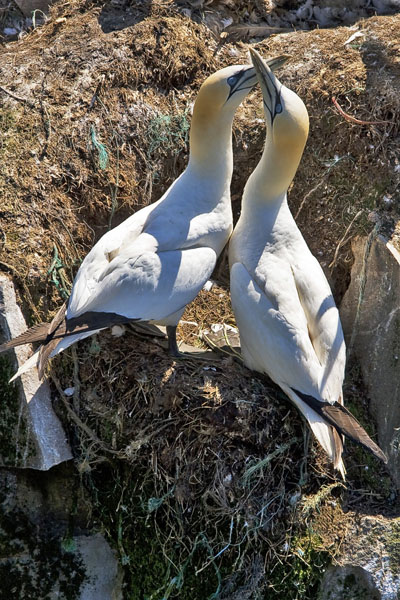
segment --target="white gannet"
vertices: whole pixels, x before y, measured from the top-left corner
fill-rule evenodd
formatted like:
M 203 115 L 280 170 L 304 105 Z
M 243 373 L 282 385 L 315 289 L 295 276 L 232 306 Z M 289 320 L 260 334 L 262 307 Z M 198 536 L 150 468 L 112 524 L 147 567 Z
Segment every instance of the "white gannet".
M 207 78 L 200 89 L 194 105 L 190 134 L 190 154 L 187 168 L 158 201 L 140 210 L 103 236 L 87 255 L 77 273 L 68 303 L 61 308 L 52 322 L 35 326 L 16 338 L 0 346 L 0 352 L 25 343 L 38 341 L 43 343 L 29 360 L 22 365 L 13 379 L 36 364 L 42 378 L 46 361 L 77 341 L 115 324 L 132 320 L 147 321 L 167 326 L 170 353 L 177 355 L 176 328 L 187 304 L 193 300 L 211 275 L 217 259 L 232 232 L 232 214 L 230 198 L 230 186 L 233 167 L 232 146 L 232 124 L 235 111 L 257 82 L 254 67 L 249 65 L 236 65 L 223 68 Z M 276 67 L 285 62 L 286 57 L 271 59 L 271 66 Z
M 385 456 L 343 404 L 342 388 L 345 364 L 345 346 L 340 319 L 328 282 L 318 262 L 311 253 L 294 220 L 287 204 L 287 190 L 297 170 L 308 136 L 309 122 L 307 110 L 301 99 L 292 91 L 281 84 L 255 50 L 250 51 L 262 91 L 267 130 L 266 142 L 261 160 L 247 182 L 243 194 L 241 215 L 232 235 L 229 248 L 232 303 L 240 334 L 242 356 L 246 365 L 251 369 L 266 374 L 277 383 L 303 414 L 319 442 L 343 477 L 345 472 L 342 458 L 343 434 L 366 447 L 385 462 Z

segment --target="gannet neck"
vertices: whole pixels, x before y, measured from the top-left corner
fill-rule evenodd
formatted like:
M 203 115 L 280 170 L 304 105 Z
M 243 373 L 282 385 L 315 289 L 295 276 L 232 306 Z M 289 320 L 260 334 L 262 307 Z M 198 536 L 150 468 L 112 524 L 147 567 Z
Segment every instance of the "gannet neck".
M 200 89 L 194 106 L 190 136 L 190 171 L 209 177 L 226 178 L 231 178 L 233 168 L 232 147 L 232 124 L 234 116 L 236 110 L 256 83 L 257 79 L 254 67 L 247 65 L 232 65 L 218 71 L 206 79 Z M 287 56 L 280 56 L 266 62 L 272 68 L 276 68 L 286 62 Z
M 233 168 L 232 135 L 232 125 L 234 113 L 230 111 L 216 110 L 205 111 L 203 107 L 199 107 L 195 106 L 190 133 L 190 151 L 189 164 L 190 168 L 199 173 L 204 173 L 209 177 L 215 174 L 221 177 L 230 178 L 232 174 Z
M 249 186 L 257 198 L 269 202 L 274 201 L 286 192 L 296 172 L 308 137 L 309 121 L 307 110 L 303 102 L 296 93 L 282 85 L 266 63 L 255 50 L 251 49 L 252 62 L 256 70 L 263 96 L 263 102 L 267 131 L 266 143 L 260 162 L 249 180 Z
M 190 169 L 208 177 L 218 174 L 219 178 L 231 178 L 233 166 L 232 147 L 232 124 L 235 112 L 250 90 L 256 83 L 255 70 L 247 65 L 237 65 L 225 68 L 210 76 L 203 84 L 200 89 L 194 105 L 190 134 Z
M 284 197 L 295 175 L 303 153 L 308 133 L 308 116 L 305 107 L 300 98 L 289 90 L 285 89 L 286 93 L 282 93 L 285 105 L 285 111 L 276 117 L 272 127 L 268 127 L 266 141 L 263 153 L 259 163 L 247 182 L 244 198 L 250 198 L 267 203 L 273 203 Z M 289 100 L 292 93 L 296 100 L 292 111 L 289 110 Z
M 286 197 L 286 193 L 296 173 L 301 158 L 302 150 L 293 146 L 284 150 L 279 151 L 275 148 L 273 143 L 268 142 L 264 150 L 261 160 L 247 182 L 243 199 L 251 198 L 255 201 L 271 204 L 282 201 Z

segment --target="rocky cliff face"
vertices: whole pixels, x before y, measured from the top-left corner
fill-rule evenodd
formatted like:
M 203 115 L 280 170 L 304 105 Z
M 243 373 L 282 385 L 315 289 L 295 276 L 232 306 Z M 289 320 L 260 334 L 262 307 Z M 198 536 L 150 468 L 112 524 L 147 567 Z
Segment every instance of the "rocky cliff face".
M 9 395 L 4 394 L 2 405 L 2 442 L 0 452 L 0 461 L 3 466 L 47 470 L 60 463 L 72 459 L 71 451 L 61 424 L 52 407 L 49 385 L 47 381 L 40 382 L 37 375 L 37 370 L 22 375 L 18 384 L 9 388 Z M 14 287 L 10 279 L 0 274 L 0 344 L 26 331 L 26 323 L 16 302 Z M 18 348 L 11 354 L 2 357 L 2 368 L 3 390 L 7 384 L 7 378 L 22 364 L 27 360 L 32 352 L 31 347 L 23 346 Z
M 352 246 L 355 260 L 352 270 L 351 283 L 341 305 L 341 315 L 347 335 L 347 340 L 349 360 L 356 361 L 360 366 L 367 389 L 371 414 L 376 423 L 379 443 L 389 458 L 388 466 L 392 476 L 398 487 L 400 486 L 400 448 L 399 444 L 400 416 L 400 253 L 392 243 L 374 230 L 369 237 L 355 240 Z

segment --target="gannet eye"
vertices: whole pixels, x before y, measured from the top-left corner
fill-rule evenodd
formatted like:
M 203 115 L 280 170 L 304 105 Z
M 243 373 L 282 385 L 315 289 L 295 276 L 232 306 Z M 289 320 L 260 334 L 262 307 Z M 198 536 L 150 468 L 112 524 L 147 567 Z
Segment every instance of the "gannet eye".
M 231 76 L 227 79 L 227 83 L 231 86 L 234 86 L 237 82 L 239 76 L 237 74 L 235 75 Z
M 275 107 L 275 113 L 277 114 L 281 113 L 283 109 L 282 110 L 282 105 L 279 103 L 277 103 Z

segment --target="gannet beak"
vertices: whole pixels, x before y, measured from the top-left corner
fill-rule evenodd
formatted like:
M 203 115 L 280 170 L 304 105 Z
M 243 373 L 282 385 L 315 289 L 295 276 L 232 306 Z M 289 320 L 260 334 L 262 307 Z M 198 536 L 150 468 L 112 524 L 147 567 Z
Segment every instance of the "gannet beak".
M 240 91 L 253 89 L 257 82 L 257 69 L 253 61 L 254 68 L 250 66 L 243 69 L 234 75 L 228 78 L 228 83 L 231 89 L 227 101 L 235 93 Z M 264 63 L 269 71 L 274 70 L 279 68 L 289 59 L 289 55 L 280 55 L 280 56 L 269 59 Z M 258 58 L 263 62 L 260 56 L 257 54 Z
M 282 112 L 283 108 L 281 98 L 281 91 L 282 85 L 271 71 L 271 61 L 264 61 L 257 51 L 250 47 L 250 54 L 263 94 L 263 102 L 271 117 L 271 123 L 272 123 L 276 115 Z M 276 60 L 280 61 L 279 67 L 289 58 L 286 56 L 279 56 Z M 274 64 L 273 64 L 274 68 L 278 67 Z

